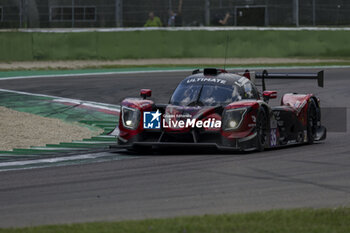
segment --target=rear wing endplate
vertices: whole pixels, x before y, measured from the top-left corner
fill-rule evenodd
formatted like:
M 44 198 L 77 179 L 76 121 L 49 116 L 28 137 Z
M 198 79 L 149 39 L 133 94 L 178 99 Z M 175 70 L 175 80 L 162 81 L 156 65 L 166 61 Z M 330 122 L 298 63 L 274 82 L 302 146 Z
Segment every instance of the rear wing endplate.
M 261 73 L 255 73 L 255 78 L 258 79 L 262 79 L 262 83 L 263 91 L 267 90 L 266 89 L 265 83 L 265 79 L 317 79 L 318 85 L 320 87 L 324 87 L 324 72 L 323 70 L 316 73 L 269 73 L 265 70 Z

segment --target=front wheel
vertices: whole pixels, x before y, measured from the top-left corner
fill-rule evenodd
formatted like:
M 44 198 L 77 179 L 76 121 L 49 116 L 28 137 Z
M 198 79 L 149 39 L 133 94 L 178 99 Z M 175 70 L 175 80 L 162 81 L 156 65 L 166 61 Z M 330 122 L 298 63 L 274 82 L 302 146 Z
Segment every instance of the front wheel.
M 258 151 L 262 151 L 265 149 L 267 141 L 267 134 L 266 134 L 268 126 L 267 121 L 267 114 L 264 108 L 261 107 L 259 110 L 257 117 L 256 126 L 256 134 L 257 132 L 256 143 L 257 149 Z

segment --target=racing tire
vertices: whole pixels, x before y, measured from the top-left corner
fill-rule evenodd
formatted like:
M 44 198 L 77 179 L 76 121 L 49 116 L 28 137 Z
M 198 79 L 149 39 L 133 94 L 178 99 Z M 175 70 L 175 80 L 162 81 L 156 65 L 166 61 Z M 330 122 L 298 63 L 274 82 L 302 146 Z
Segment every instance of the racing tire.
M 256 147 L 258 151 L 264 151 L 265 148 L 267 143 L 267 132 L 268 126 L 267 115 L 265 110 L 262 106 L 259 110 L 257 117 L 256 126 L 256 131 L 257 135 L 256 140 Z
M 317 128 L 317 107 L 315 101 L 312 99 L 310 99 L 307 110 L 307 143 L 312 145 L 316 136 Z

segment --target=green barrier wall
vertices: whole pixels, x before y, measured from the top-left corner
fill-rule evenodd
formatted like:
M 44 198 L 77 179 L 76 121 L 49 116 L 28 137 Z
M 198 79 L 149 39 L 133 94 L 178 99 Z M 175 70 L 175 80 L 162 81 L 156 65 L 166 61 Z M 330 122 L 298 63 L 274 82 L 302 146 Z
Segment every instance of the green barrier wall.
M 56 60 L 97 59 L 160 58 L 224 57 L 226 41 L 228 37 L 228 57 L 335 57 L 350 57 L 350 31 L 247 31 L 144 31 L 122 32 L 94 32 L 72 33 L 48 33 L 0 32 L 0 60 L 4 61 L 37 60 Z

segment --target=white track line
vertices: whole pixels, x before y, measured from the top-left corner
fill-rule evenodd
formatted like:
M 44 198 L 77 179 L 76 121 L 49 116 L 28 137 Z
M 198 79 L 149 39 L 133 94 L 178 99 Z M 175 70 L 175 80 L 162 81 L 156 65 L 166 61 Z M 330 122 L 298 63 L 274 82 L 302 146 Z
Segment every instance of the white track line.
M 75 104 L 79 104 L 91 107 L 108 110 L 116 112 L 119 112 L 120 105 L 116 105 L 101 103 L 97 102 L 87 101 L 80 100 L 67 98 L 55 96 L 48 95 L 42 94 L 35 94 L 26 92 L 3 89 L 0 89 L 0 91 L 5 92 L 19 94 L 33 96 L 41 97 L 45 97 L 50 98 L 57 102 L 67 102 Z
M 87 107 L 100 109 L 107 110 L 112 112 L 119 113 L 119 106 L 116 106 L 116 108 L 112 108 L 104 106 L 100 106 L 101 103 L 98 104 L 100 105 L 92 104 L 94 103 L 90 103 L 83 101 L 77 100 L 65 99 L 59 98 L 61 99 L 54 99 L 53 102 L 63 103 L 68 103 L 76 105 L 83 106 Z M 116 109 L 117 107 L 118 109 Z
M 156 70 L 134 71 L 125 71 L 103 72 L 81 73 L 67 74 L 45 75 L 20 76 L 12 77 L 0 77 L 0 81 L 10 80 L 23 79 L 45 78 L 49 78 L 72 77 L 76 77 L 95 76 L 97 75 L 102 76 L 107 75 L 130 74 L 155 73 L 164 73 L 181 72 L 192 71 L 194 68 L 185 68 L 183 69 L 165 70 L 159 69 L 161 70 Z M 245 69 L 254 70 L 271 69 L 269 70 L 282 69 L 333 69 L 350 68 L 350 65 L 333 65 L 335 66 L 329 65 L 331 66 L 277 66 L 279 67 L 273 66 L 274 67 L 264 66 L 252 67 L 246 66 L 248 67 L 225 68 L 230 71 L 245 70 Z

